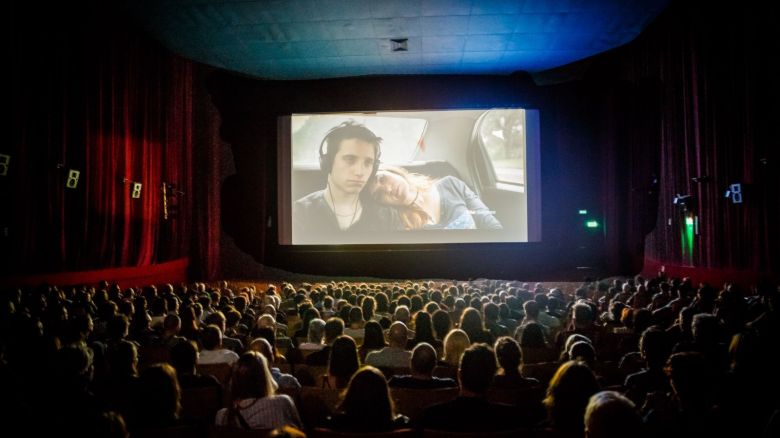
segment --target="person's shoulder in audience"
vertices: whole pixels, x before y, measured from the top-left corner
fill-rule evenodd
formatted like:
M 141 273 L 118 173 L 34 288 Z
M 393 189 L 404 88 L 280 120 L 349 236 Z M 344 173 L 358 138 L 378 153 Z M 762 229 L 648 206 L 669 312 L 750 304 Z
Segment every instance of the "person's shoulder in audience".
M 392 376 L 388 383 L 389 386 L 395 388 L 418 389 L 431 389 L 454 388 L 458 386 L 454 379 L 448 378 L 433 377 L 430 379 L 419 379 L 409 375 L 397 376 Z

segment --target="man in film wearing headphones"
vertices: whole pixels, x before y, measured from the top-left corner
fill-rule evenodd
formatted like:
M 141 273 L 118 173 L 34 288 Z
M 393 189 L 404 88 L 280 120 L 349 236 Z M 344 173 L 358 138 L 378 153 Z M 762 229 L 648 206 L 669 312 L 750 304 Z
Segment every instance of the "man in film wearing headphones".
M 348 120 L 335 127 L 328 132 L 319 147 L 320 167 L 327 178 L 325 188 L 310 194 L 296 201 L 293 207 L 293 234 L 296 240 L 302 239 L 302 243 L 339 243 L 339 232 L 368 233 L 376 231 L 398 229 L 400 220 L 395 210 L 373 204 L 364 189 L 375 175 L 379 165 L 382 138 L 377 136 L 365 126 Z

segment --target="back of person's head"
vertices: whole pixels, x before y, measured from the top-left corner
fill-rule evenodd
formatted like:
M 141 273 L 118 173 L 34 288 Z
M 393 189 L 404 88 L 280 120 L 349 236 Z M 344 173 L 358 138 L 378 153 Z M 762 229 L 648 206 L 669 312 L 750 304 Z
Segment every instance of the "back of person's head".
M 382 327 L 377 321 L 369 321 L 365 324 L 364 331 L 364 339 L 361 348 L 366 348 L 379 349 L 385 347 L 386 343 Z
M 171 349 L 171 363 L 179 374 L 188 373 L 193 373 L 196 369 L 198 354 L 198 347 L 196 342 L 187 340 L 189 341 L 180 342 L 176 343 Z
M 424 311 L 419 311 L 415 316 L 415 339 L 423 341 L 433 341 L 435 338 L 433 332 L 433 328 L 430 314 Z
M 555 428 L 577 432 L 582 430 L 584 426 L 583 422 L 585 409 L 590 397 L 599 390 L 599 385 L 594 374 L 585 363 L 577 361 L 568 361 L 560 366 L 549 383 L 544 401 L 550 419 Z
M 717 317 L 708 313 L 700 313 L 695 315 L 694 316 L 692 322 L 692 333 L 694 341 L 701 344 L 709 344 L 717 342 L 719 329 Z
M 584 341 L 577 341 L 572 344 L 568 352 L 569 360 L 580 360 L 586 363 L 588 366 L 593 367 L 595 364 L 596 358 L 596 354 L 595 349 L 591 343 Z
M 397 321 L 392 323 L 389 329 L 388 338 L 390 346 L 398 348 L 405 348 L 407 342 L 408 336 L 408 330 L 405 324 L 401 321 Z
M 138 362 L 138 353 L 135 343 L 126 340 L 122 340 L 111 346 L 108 351 L 108 356 L 110 371 L 111 375 L 120 376 L 136 375 L 136 369 Z
M 508 374 L 518 373 L 522 358 L 522 353 L 519 344 L 512 337 L 504 336 L 498 339 L 495 344 L 495 353 L 499 366 Z
M 478 343 L 471 346 L 464 351 L 460 361 L 458 373 L 461 389 L 477 394 L 484 394 L 488 389 L 496 372 L 496 359 L 492 348 L 485 344 Z
M 179 316 L 175 314 L 169 314 L 164 317 L 163 323 L 163 330 L 171 332 L 178 332 L 181 327 L 181 320 Z
M 437 358 L 436 350 L 429 344 L 424 342 L 420 342 L 412 351 L 411 364 L 411 368 L 414 373 L 428 376 L 432 375 L 433 370 L 436 366 Z
M 442 359 L 451 366 L 458 366 L 462 355 L 466 348 L 468 348 L 470 344 L 470 340 L 467 334 L 463 330 L 455 329 L 449 332 L 445 338 L 444 343 L 444 354 Z
M 221 347 L 222 343 L 222 333 L 219 327 L 215 325 L 211 324 L 206 327 L 202 332 L 201 336 L 201 340 L 204 350 L 215 350 Z
M 432 315 L 432 323 L 434 330 L 436 338 L 440 340 L 443 340 L 449 332 L 451 328 L 451 319 L 449 313 L 444 310 L 439 309 L 435 311 Z
M 544 332 L 541 324 L 534 322 L 529 322 L 521 327 L 520 334 L 520 345 L 525 348 L 546 348 L 546 344 Z
M 325 344 L 332 344 L 335 340 L 337 338 L 343 334 L 345 325 L 343 319 L 336 317 L 332 317 L 327 320 L 325 327 Z
M 368 295 L 363 301 L 361 305 L 362 313 L 362 317 L 366 319 L 366 320 L 370 320 L 374 316 L 374 312 L 376 307 L 376 302 L 374 298 Z
M 337 338 L 333 343 L 330 353 L 328 364 L 328 375 L 341 379 L 346 382 L 359 367 L 359 360 L 356 343 L 350 336 L 342 335 Z
M 538 302 L 534 300 L 530 300 L 523 303 L 523 308 L 526 314 L 526 317 L 530 319 L 535 320 L 538 318 L 540 310 L 540 306 Z
M 497 321 L 499 316 L 499 308 L 497 304 L 492 303 L 488 303 L 483 306 L 483 311 L 485 318 L 485 320 L 490 321 Z
M 204 323 L 208 325 L 215 325 L 220 328 L 223 332 L 226 327 L 226 321 L 227 323 L 226 317 L 222 311 L 216 310 L 210 314 L 204 319 Z
M 634 332 L 639 334 L 643 333 L 646 329 L 650 327 L 652 323 L 652 313 L 650 310 L 643 308 L 633 310 L 633 319 L 632 323 Z
M 393 320 L 397 322 L 402 322 L 406 324 L 410 321 L 411 315 L 409 309 L 407 305 L 400 304 L 401 300 L 399 298 L 399 304 L 396 308 L 394 314 Z M 406 297 L 401 297 L 404 298 Z
M 319 318 L 315 318 L 309 322 L 309 326 L 308 330 L 307 337 L 308 342 L 316 344 L 321 344 L 323 339 L 326 324 L 325 321 Z
M 152 426 L 163 426 L 173 424 L 179 417 L 181 410 L 181 391 L 174 368 L 170 365 L 163 363 L 153 365 L 141 371 L 138 387 L 139 395 L 137 408 L 138 412 L 138 418 L 142 423 Z
M 129 329 L 129 320 L 126 315 L 120 314 L 116 314 L 109 319 L 107 323 L 107 334 L 109 339 L 116 340 L 122 339 L 127 336 Z
M 572 345 L 576 342 L 583 341 L 588 342 L 592 342 L 589 338 L 583 335 L 574 333 L 568 336 L 565 342 L 563 352 L 567 354 L 570 350 Z
M 274 348 L 274 354 L 276 354 L 276 333 L 275 329 L 268 327 L 263 327 L 261 328 L 257 328 L 252 332 L 258 337 L 267 340 L 269 344 Z
M 350 308 L 349 313 L 349 320 L 350 324 L 358 324 L 363 322 L 363 313 L 361 307 L 354 306 Z
M 231 378 L 229 386 L 230 398 L 234 404 L 239 400 L 253 398 L 262 398 L 274 395 L 273 379 L 271 375 L 268 363 L 265 357 L 257 351 L 245 351 L 233 365 Z
M 584 420 L 586 438 L 616 438 L 641 436 L 642 421 L 633 402 L 616 391 L 602 391 L 591 396 L 586 408 Z
M 649 327 L 642 335 L 639 342 L 640 353 L 647 363 L 650 368 L 660 369 L 665 364 L 669 354 L 669 346 L 666 332 L 660 328 L 654 327 Z
M 270 369 L 274 361 L 274 350 L 268 340 L 264 338 L 255 338 L 250 344 L 250 350 L 255 351 L 261 353 L 266 360 Z
M 65 345 L 57 353 L 57 364 L 56 369 L 60 383 L 70 388 L 84 389 L 91 383 L 93 376 L 94 354 L 92 349 L 81 343 Z
M 468 308 L 462 313 L 459 327 L 471 336 L 484 330 L 484 327 L 481 315 L 480 315 L 479 311 L 473 308 Z
M 303 320 L 302 318 L 303 323 L 302 328 L 307 331 L 309 325 L 312 320 L 320 318 L 320 313 L 316 308 L 312 307 L 307 307 L 303 312 Z M 306 304 L 310 305 L 309 303 Z
M 712 366 L 703 355 L 697 352 L 683 352 L 672 354 L 668 359 L 665 371 L 669 377 L 672 388 L 680 401 L 685 405 L 697 405 L 708 402 L 711 395 L 712 377 Z
M 355 372 L 350 379 L 347 387 L 343 394 L 343 398 L 337 410 L 352 419 L 354 423 L 358 423 L 369 428 L 374 427 L 378 428 L 385 427 L 393 421 L 395 415 L 393 404 L 385 377 L 379 370 L 371 366 L 364 366 Z M 362 428 L 358 425 L 353 424 L 358 429 Z
M 589 325 L 593 322 L 593 315 L 592 308 L 587 304 L 581 302 L 574 305 L 573 310 L 573 321 L 577 327 L 585 327 Z

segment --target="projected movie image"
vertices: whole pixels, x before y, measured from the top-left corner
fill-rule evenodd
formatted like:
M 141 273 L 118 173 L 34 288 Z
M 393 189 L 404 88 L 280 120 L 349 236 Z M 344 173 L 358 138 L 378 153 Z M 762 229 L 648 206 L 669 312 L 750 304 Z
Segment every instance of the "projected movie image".
M 339 114 L 293 114 L 289 120 L 291 167 L 289 186 L 291 190 L 291 234 L 289 242 L 295 245 L 387 244 L 497 242 L 523 242 L 540 239 L 533 225 L 529 236 L 528 189 L 538 190 L 538 182 L 529 182 L 529 165 L 538 166 L 538 118 L 535 111 L 519 109 L 390 112 Z

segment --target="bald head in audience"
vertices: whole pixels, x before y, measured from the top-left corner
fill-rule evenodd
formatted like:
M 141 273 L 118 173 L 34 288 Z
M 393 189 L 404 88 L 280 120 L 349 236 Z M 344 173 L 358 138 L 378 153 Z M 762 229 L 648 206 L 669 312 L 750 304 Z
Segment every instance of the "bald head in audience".
M 429 343 L 421 342 L 412 350 L 411 367 L 412 376 L 419 378 L 428 378 L 432 377 L 432 372 L 436 365 L 437 359 L 436 351 Z
M 392 323 L 389 329 L 388 334 L 388 340 L 391 347 L 401 348 L 405 348 L 407 343 L 408 335 L 408 330 L 406 326 L 403 322 L 397 321 Z

